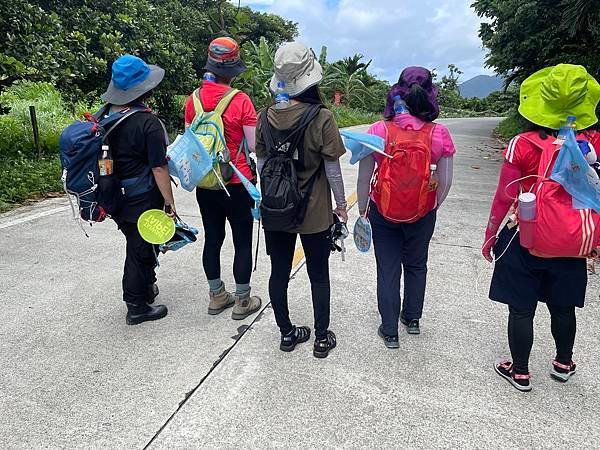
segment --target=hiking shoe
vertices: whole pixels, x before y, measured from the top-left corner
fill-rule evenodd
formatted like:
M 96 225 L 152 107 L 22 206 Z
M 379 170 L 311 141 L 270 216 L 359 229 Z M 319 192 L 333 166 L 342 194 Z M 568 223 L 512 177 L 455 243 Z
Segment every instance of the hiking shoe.
M 408 334 L 419 335 L 420 333 L 419 319 L 408 320 L 401 316 L 400 320 L 402 324 L 406 327 L 406 330 Z
M 148 292 L 148 298 L 147 303 L 149 304 L 153 304 L 156 298 L 159 294 L 159 289 L 156 283 L 151 283 L 153 284 L 149 285 Z
M 232 319 L 237 320 L 242 320 L 253 314 L 260 309 L 262 302 L 260 297 L 254 296 L 250 296 L 250 291 L 242 296 L 234 295 L 235 303 L 232 312 Z
M 166 305 L 159 305 L 153 306 L 145 304 L 146 305 L 137 305 L 127 304 L 128 312 L 126 316 L 126 323 L 129 325 L 136 325 L 148 321 L 158 320 L 166 316 L 168 312 Z
M 310 337 L 311 331 L 309 327 L 301 326 L 303 327 L 296 327 L 294 326 L 293 330 L 289 333 L 285 335 L 282 334 L 281 337 L 280 350 L 286 352 L 290 352 L 294 350 L 297 345 L 308 341 Z
M 529 374 L 519 374 L 514 371 L 512 362 L 505 360 L 499 360 L 494 364 L 494 368 L 497 373 L 502 377 L 508 381 L 511 385 L 517 389 L 522 392 L 528 392 L 532 390 L 531 381 L 530 383 L 531 375 Z
M 551 366 L 550 375 L 556 380 L 564 383 L 568 381 L 572 375 L 576 374 L 576 364 L 572 361 L 568 364 L 562 364 L 556 360 L 552 360 Z
M 210 291 L 210 300 L 208 308 L 208 315 L 215 315 L 219 314 L 228 308 L 232 307 L 235 303 L 235 298 L 232 294 L 227 291 L 222 286 L 221 290 L 215 293 Z
M 331 350 L 336 347 L 336 337 L 333 332 L 328 330 L 325 338 L 319 339 L 315 339 L 314 346 L 313 355 L 318 358 L 326 358 Z
M 399 347 L 399 340 L 398 335 L 385 335 L 383 332 L 383 327 L 381 324 L 378 329 L 378 335 L 383 339 L 385 346 L 389 349 L 398 349 Z

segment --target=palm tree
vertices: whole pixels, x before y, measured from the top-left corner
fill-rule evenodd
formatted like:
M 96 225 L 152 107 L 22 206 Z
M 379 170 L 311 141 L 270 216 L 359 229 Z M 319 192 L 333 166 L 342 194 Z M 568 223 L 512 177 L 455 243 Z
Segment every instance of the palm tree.
M 590 31 L 593 23 L 600 19 L 600 9 L 598 4 L 598 0 L 563 0 L 561 4 L 563 8 L 562 25 L 564 29 L 568 32 L 570 37 L 574 37 L 578 34 L 582 33 L 586 33 Z
M 346 71 L 350 75 L 357 72 L 362 71 L 366 71 L 371 64 L 372 60 L 365 64 L 359 61 L 365 57 L 362 54 L 358 53 L 350 57 L 346 57 L 336 63 L 342 66 Z
M 333 89 L 337 93 L 336 97 L 343 99 L 343 103 L 348 104 L 354 99 L 356 94 L 360 94 L 357 98 L 363 105 L 365 97 L 372 97 L 372 92 L 370 92 L 365 82 L 365 75 L 372 61 L 365 63 L 360 62 L 363 57 L 360 53 L 353 56 L 345 58 L 332 64 L 327 66 L 323 82 L 323 86 Z

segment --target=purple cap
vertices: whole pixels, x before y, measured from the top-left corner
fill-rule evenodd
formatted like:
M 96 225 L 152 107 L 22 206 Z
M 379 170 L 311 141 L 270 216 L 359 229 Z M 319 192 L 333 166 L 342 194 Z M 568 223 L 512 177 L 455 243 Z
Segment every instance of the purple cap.
M 439 115 L 439 106 L 437 101 L 438 89 L 433 83 L 431 72 L 425 68 L 421 67 L 409 67 L 403 70 L 397 83 L 393 85 L 388 94 L 384 114 L 385 119 L 390 119 L 394 117 L 394 97 L 399 96 L 405 101 L 411 92 L 412 87 L 416 84 L 422 87 L 427 92 L 427 105 L 419 111 L 415 111 L 407 101 L 407 104 L 411 110 L 411 114 L 425 121 L 434 121 Z

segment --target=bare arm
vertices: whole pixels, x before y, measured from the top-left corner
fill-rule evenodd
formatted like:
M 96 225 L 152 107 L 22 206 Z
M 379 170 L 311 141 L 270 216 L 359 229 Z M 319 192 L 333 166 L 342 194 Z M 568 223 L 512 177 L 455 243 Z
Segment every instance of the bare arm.
M 373 156 L 369 155 L 361 160 L 359 164 L 359 172 L 357 184 L 357 191 L 359 211 L 360 215 L 364 215 L 366 212 L 369 200 L 371 182 L 375 168 L 375 160 Z
M 254 126 L 248 126 L 244 125 L 243 128 L 244 135 L 248 146 L 248 149 L 250 153 L 254 153 L 255 152 L 256 144 L 256 127 Z
M 442 204 L 447 197 L 448 194 L 452 185 L 453 177 L 453 157 L 444 157 L 439 160 L 437 166 L 437 171 L 439 178 L 439 185 L 437 191 L 437 200 L 438 208 Z
M 172 210 L 175 211 L 175 203 L 171 183 L 168 167 L 167 165 L 162 166 L 153 168 L 152 171 L 157 185 L 164 199 L 166 206 L 171 206 Z

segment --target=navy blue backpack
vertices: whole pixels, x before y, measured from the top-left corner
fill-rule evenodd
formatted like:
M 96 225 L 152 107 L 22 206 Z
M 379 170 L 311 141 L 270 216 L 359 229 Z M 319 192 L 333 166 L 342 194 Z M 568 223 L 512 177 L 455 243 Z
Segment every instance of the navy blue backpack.
M 100 177 L 98 161 L 107 138 L 116 127 L 130 116 L 141 111 L 150 111 L 146 108 L 134 107 L 105 117 L 106 107 L 94 115 L 86 114 L 86 121 L 76 121 L 65 129 L 60 137 L 59 144 L 63 186 L 71 201 L 71 205 L 75 216 L 89 222 L 99 222 L 117 213 L 122 203 L 124 196 L 120 180 L 113 174 Z M 72 197 L 76 198 L 77 210 L 73 204 Z

